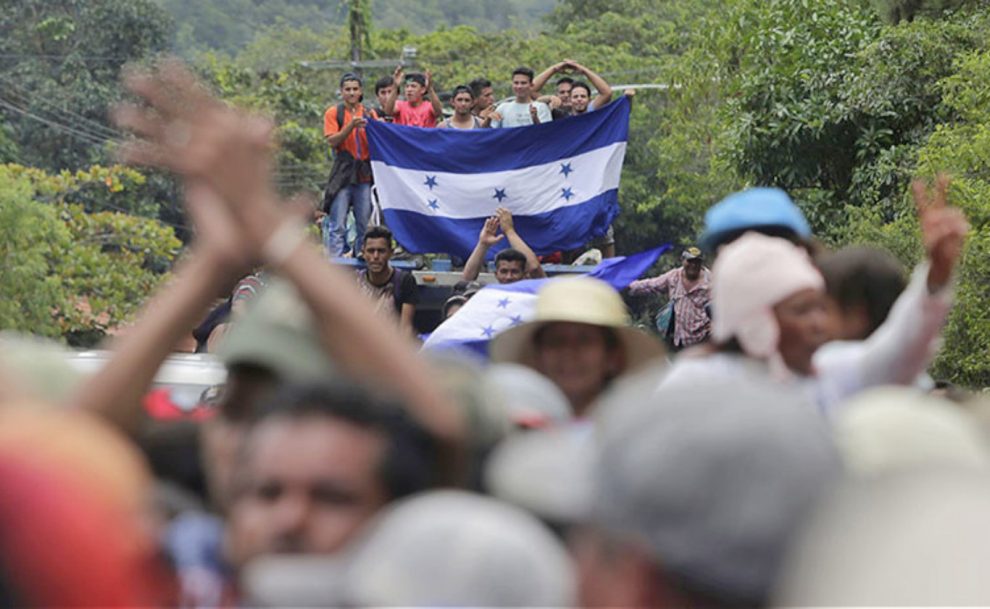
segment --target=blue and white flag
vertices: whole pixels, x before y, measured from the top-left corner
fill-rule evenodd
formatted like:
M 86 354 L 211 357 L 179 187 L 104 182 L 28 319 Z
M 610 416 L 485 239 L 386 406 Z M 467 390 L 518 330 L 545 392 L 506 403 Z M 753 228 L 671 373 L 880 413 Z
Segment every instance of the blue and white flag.
M 618 213 L 618 190 L 628 134 L 630 103 L 624 96 L 602 109 L 566 119 L 527 127 L 496 129 L 427 129 L 370 121 L 367 128 L 372 167 L 385 221 L 403 247 L 412 252 L 443 252 L 467 258 L 473 249 L 485 219 L 493 215 L 496 207 L 505 207 L 513 214 L 515 228 L 525 242 L 538 254 L 581 248 L 590 238 L 602 236 Z M 491 253 L 507 246 L 503 240 Z
M 531 320 L 534 316 L 537 293 L 542 286 L 554 279 L 531 279 L 508 284 L 489 284 L 479 291 L 459 310 L 450 318 L 442 323 L 426 340 L 423 346 L 423 350 L 440 350 L 453 348 L 466 349 L 486 356 L 489 341 L 499 332 Z M 629 256 L 606 259 L 587 275 L 607 282 L 617 290 L 622 290 L 646 271 L 671 245 L 665 245 Z

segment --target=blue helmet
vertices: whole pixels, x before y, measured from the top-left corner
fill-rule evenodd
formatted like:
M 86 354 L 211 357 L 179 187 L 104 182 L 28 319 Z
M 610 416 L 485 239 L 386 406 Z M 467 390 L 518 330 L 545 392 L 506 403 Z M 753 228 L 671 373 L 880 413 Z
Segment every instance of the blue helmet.
M 709 209 L 705 217 L 705 228 L 700 240 L 701 245 L 707 250 L 712 251 L 727 240 L 747 230 L 766 230 L 775 234 L 791 234 L 795 237 L 806 238 L 811 237 L 811 229 L 804 215 L 784 191 L 778 188 L 760 187 L 733 193 Z

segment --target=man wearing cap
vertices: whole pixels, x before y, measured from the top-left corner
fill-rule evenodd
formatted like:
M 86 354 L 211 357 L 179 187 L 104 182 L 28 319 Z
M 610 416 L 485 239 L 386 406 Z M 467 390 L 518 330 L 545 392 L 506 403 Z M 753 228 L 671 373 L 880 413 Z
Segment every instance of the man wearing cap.
M 363 91 L 361 78 L 352 73 L 347 73 L 339 80 L 343 102 L 327 109 L 324 118 L 324 134 L 329 145 L 333 148 L 335 159 L 324 197 L 324 211 L 328 213 L 324 220 L 323 233 L 324 241 L 330 257 L 341 256 L 348 249 L 345 236 L 348 211 L 353 208 L 356 227 L 355 241 L 351 246 L 351 251 L 357 250 L 361 243 L 372 211 L 371 200 L 372 177 L 368 142 L 364 127 L 369 117 L 377 118 L 375 112 L 364 107 L 362 100 Z
M 668 322 L 668 326 L 660 329 L 666 334 L 669 345 L 676 351 L 708 340 L 711 330 L 711 322 L 708 312 L 710 301 L 710 271 L 703 267 L 703 255 L 698 247 L 689 247 L 683 251 L 681 257 L 682 265 L 658 277 L 635 281 L 630 286 L 630 295 L 665 293 L 668 297 L 673 319 Z
M 554 382 L 569 400 L 576 416 L 586 416 L 594 402 L 616 377 L 664 353 L 663 345 L 653 337 L 630 326 L 628 312 L 619 294 L 609 285 L 597 279 L 582 277 L 550 280 L 537 294 L 535 317 L 531 320 L 497 334 L 489 347 L 492 362 L 514 362 L 530 366 Z

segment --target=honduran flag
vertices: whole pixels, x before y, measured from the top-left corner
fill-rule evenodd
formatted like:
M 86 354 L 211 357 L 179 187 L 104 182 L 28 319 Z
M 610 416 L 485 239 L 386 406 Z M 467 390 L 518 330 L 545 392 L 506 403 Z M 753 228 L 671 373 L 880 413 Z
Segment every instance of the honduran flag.
M 628 134 L 630 101 L 624 96 L 599 110 L 553 122 L 518 128 L 458 130 L 416 128 L 371 120 L 367 128 L 372 167 L 385 221 L 403 247 L 412 252 L 443 252 L 467 258 L 475 246 L 485 219 L 501 206 L 512 212 L 517 232 L 537 254 L 581 248 L 590 238 L 602 236 L 618 213 L 618 190 Z M 506 246 L 504 239 L 490 254 Z
M 488 343 L 498 333 L 531 320 L 534 316 L 537 294 L 546 283 L 557 279 L 531 279 L 508 284 L 489 284 L 479 291 L 460 309 L 448 319 L 440 324 L 434 332 L 425 338 L 423 349 L 427 351 L 440 351 L 452 349 L 465 350 L 481 356 L 487 356 Z M 605 281 L 618 291 L 624 289 L 654 264 L 659 257 L 670 248 L 668 244 L 627 256 L 607 259 L 586 275 Z

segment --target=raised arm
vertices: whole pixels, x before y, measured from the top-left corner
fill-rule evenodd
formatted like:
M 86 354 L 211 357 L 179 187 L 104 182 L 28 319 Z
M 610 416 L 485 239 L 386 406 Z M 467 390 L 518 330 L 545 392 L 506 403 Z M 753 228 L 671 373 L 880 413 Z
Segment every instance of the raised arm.
M 567 62 L 559 62 L 549 67 L 535 77 L 531 85 L 531 97 L 535 100 L 539 95 L 539 93 L 549 80 L 563 69 L 567 67 Z
M 951 277 L 960 257 L 968 224 L 960 210 L 947 206 L 948 179 L 940 175 L 933 195 L 929 194 L 922 183 L 916 181 L 913 186 L 915 199 L 918 206 L 927 261 L 916 269 L 908 286 L 895 303 L 885 321 L 869 338 L 855 346 L 856 351 L 842 350 L 823 350 L 821 356 L 814 359 L 816 367 L 847 395 L 865 388 L 881 384 L 909 384 L 926 369 L 936 351 L 941 332 L 951 306 Z
M 402 87 L 403 72 L 402 65 L 396 67 L 395 71 L 393 73 L 393 85 L 383 105 L 383 110 L 386 115 L 390 116 L 394 116 L 395 103 L 398 98 L 400 88 Z
M 610 101 L 612 94 L 612 90 L 609 84 L 598 74 L 581 64 L 572 61 L 568 61 L 569 66 L 583 74 L 595 88 L 598 92 L 591 104 L 595 109 L 599 109 Z
M 186 210 L 196 229 L 196 237 L 187 256 L 175 271 L 171 280 L 159 289 L 141 313 L 138 322 L 112 344 L 110 360 L 94 375 L 85 381 L 72 398 L 72 404 L 77 408 L 99 414 L 128 433 L 135 433 L 141 418 L 141 400 L 150 387 L 158 369 L 174 347 L 204 315 L 218 294 L 218 286 L 230 286 L 251 268 L 248 255 L 229 221 L 225 220 L 211 191 L 200 182 L 186 186 Z M 126 125 L 126 110 L 120 123 Z
M 545 278 L 546 274 L 541 265 L 536 255 L 514 228 L 514 222 L 511 213 L 508 209 L 499 207 L 496 212 L 499 224 L 511 247 L 523 253 L 526 258 L 526 264 L 527 276 L 530 278 Z
M 431 72 L 427 70 L 425 73 L 427 96 L 432 106 L 436 118 L 441 119 L 443 116 L 443 104 L 434 88 Z
M 659 276 L 640 280 L 633 281 L 629 286 L 629 295 L 655 294 L 663 294 L 668 293 L 672 280 L 676 275 L 678 269 L 673 269 Z
M 308 245 L 300 222 L 279 206 L 274 192 L 270 124 L 222 104 L 210 96 L 178 62 L 167 62 L 157 74 L 134 77 L 132 90 L 146 99 L 156 112 L 146 111 L 129 126 L 144 137 L 141 141 L 126 144 L 124 150 L 129 161 L 169 168 L 191 179 L 204 180 L 220 197 L 223 211 L 238 224 L 242 241 L 272 270 L 292 283 L 317 320 L 325 349 L 348 375 L 373 387 L 383 387 L 403 397 L 411 415 L 454 453 L 460 449 L 467 429 L 461 413 L 433 381 L 435 375 L 418 355 L 410 338 L 399 336 L 378 318 L 351 275 L 327 263 L 317 247 Z M 181 128 L 184 138 L 169 133 Z
M 477 279 L 483 267 L 488 250 L 495 244 L 505 237 L 498 234 L 499 226 L 499 221 L 497 217 L 493 216 L 486 220 L 480 232 L 478 241 L 468 260 L 465 264 L 462 274 L 463 279 L 467 281 L 473 281 Z

